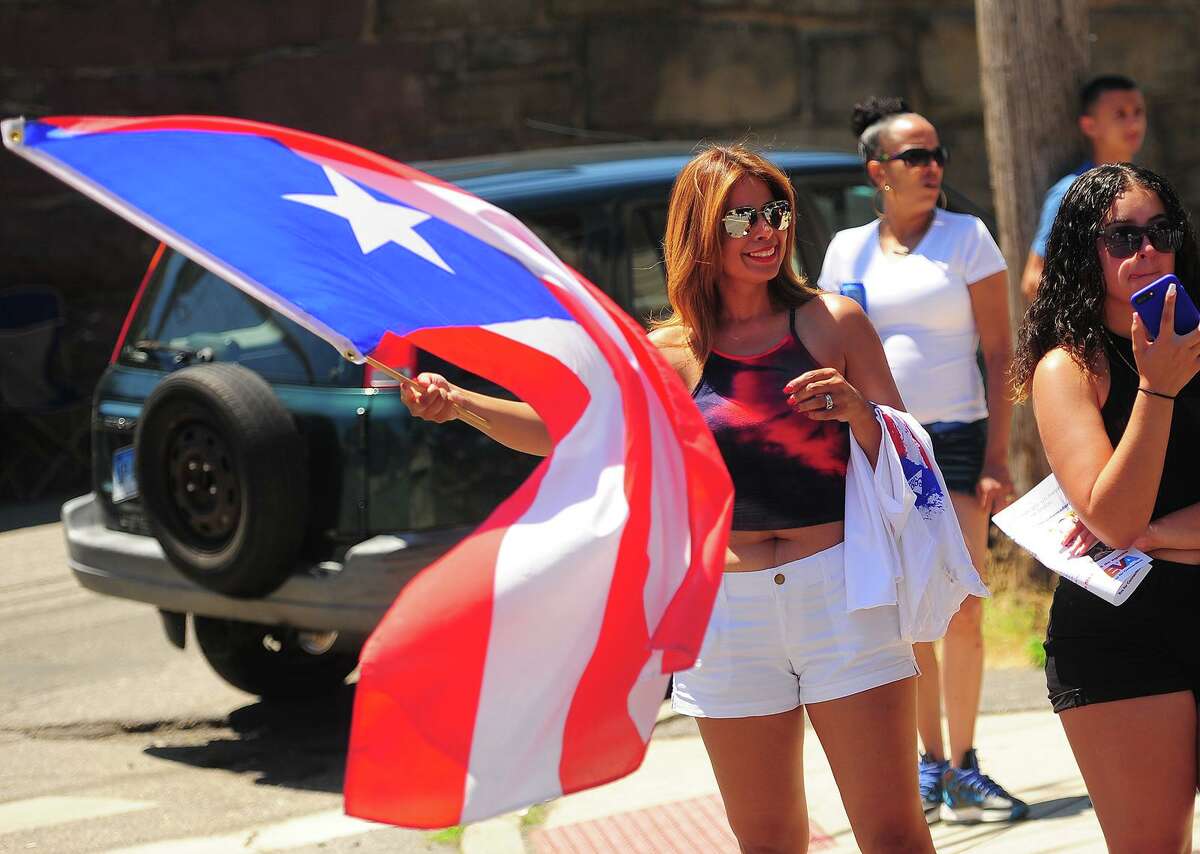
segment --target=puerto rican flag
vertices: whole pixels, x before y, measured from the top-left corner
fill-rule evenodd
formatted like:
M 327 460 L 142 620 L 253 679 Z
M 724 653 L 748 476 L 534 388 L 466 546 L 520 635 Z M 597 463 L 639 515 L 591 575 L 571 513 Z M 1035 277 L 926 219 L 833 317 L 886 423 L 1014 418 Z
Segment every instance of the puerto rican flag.
M 915 497 L 915 507 L 924 519 L 929 520 L 941 515 L 945 511 L 947 501 L 925 445 L 913 432 L 907 423 L 880 409 L 880 415 L 888 436 L 896 449 L 908 485 Z
M 623 776 L 640 764 L 670 672 L 690 666 L 699 649 L 722 568 L 732 501 L 731 483 L 711 437 L 687 393 L 635 323 L 556 257 L 518 220 L 488 203 L 405 165 L 330 139 L 260 123 L 212 117 L 58 117 L 3 122 L 6 146 L 328 341 L 348 358 L 395 364 L 410 342 L 504 386 L 538 410 L 556 444 L 551 457 L 473 533 L 404 588 L 363 651 L 348 760 L 345 807 L 351 815 L 410 826 L 435 827 L 477 820 Z

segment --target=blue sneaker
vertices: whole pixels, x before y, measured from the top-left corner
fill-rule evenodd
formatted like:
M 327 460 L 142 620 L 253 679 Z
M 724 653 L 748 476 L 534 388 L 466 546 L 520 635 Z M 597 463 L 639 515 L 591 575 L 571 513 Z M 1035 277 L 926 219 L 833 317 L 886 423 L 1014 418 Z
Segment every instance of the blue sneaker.
M 940 818 L 940 811 L 943 801 L 942 777 L 951 766 L 947 760 L 935 760 L 926 754 L 922 754 L 919 759 L 918 769 L 919 775 L 919 789 L 926 820 L 928 824 L 936 823 Z
M 950 767 L 943 773 L 941 819 L 954 823 L 1001 822 L 1020 820 L 1028 814 L 1028 805 L 1010 794 L 989 777 L 980 771 L 975 750 L 967 750 L 960 768 Z

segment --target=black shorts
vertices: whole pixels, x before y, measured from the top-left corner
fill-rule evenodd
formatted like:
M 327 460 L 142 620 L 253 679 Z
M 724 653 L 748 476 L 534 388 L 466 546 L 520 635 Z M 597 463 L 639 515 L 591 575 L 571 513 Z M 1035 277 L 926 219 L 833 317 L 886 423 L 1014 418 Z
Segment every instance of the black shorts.
M 1060 580 L 1051 609 L 1045 649 L 1048 696 L 1055 713 L 1091 704 L 1190 690 L 1200 699 L 1200 635 L 1197 631 L 1195 617 L 1200 601 L 1200 567 L 1157 560 L 1136 591 L 1121 606 L 1113 606 L 1064 578 Z
M 974 494 L 982 470 L 987 438 L 988 418 L 972 422 L 938 422 L 922 425 L 930 435 L 935 458 L 948 488 L 955 492 Z

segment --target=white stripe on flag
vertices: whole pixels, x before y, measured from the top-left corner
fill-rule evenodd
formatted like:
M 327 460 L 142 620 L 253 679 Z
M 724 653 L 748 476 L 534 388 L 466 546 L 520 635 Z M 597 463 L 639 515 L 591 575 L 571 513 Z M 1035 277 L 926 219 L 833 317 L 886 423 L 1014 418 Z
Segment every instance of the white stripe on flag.
M 652 636 L 664 612 L 686 575 L 691 557 L 691 550 L 688 508 L 687 477 L 679 439 L 668 417 L 661 400 L 643 377 L 643 384 L 649 404 L 653 471 L 651 505 L 652 523 L 649 536 L 648 549 L 650 569 L 645 590 L 644 603 L 649 631 Z
M 565 724 L 574 691 L 594 652 L 628 508 L 624 491 L 624 430 L 614 424 L 614 414 L 622 411 L 621 392 L 599 350 L 581 326 L 570 321 L 544 319 L 492 325 L 484 328 L 548 353 L 570 367 L 585 382 L 592 399 L 573 429 L 558 442 L 534 503 L 508 531 L 500 547 L 495 572 L 492 623 L 472 745 L 462 822 L 493 815 L 561 791 L 559 768 Z M 539 572 L 552 564 L 558 571 Z

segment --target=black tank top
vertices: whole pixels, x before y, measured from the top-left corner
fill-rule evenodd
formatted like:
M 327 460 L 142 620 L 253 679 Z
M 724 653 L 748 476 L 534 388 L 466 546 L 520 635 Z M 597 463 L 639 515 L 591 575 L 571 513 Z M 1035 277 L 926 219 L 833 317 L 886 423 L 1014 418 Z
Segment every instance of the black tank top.
M 714 437 L 734 483 L 733 530 L 780 530 L 843 520 L 844 516 L 845 482 L 849 452 L 849 429 L 845 422 L 814 420 L 791 409 L 782 390 L 788 381 L 819 366 L 796 334 L 794 309 L 789 319 L 790 334 L 769 350 L 753 356 L 736 356 L 713 351 L 704 364 L 702 376 L 692 395 Z
M 1160 486 L 1152 515 L 1152 520 L 1200 501 L 1200 374 L 1181 390 L 1174 405 L 1171 425 Z M 1107 330 L 1106 353 L 1109 359 L 1110 389 L 1101 413 L 1106 432 L 1115 448 L 1127 426 L 1137 392 L 1138 382 L 1131 341 Z

